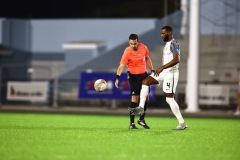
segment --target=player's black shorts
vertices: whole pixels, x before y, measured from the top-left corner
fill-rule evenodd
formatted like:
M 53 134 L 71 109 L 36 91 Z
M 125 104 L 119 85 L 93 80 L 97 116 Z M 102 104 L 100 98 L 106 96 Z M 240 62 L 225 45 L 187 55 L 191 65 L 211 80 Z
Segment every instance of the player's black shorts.
M 131 74 L 129 71 L 128 73 L 128 77 L 130 88 L 130 95 L 140 95 L 141 88 L 142 86 L 142 82 L 148 75 L 147 73 L 141 74 Z

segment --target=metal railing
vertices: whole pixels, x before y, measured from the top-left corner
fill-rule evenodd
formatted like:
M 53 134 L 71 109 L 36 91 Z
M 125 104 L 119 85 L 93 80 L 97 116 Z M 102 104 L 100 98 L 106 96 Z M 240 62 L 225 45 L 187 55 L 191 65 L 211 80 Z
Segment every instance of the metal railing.
M 79 83 L 79 79 L 65 79 L 59 78 L 60 73 L 56 74 L 55 70 L 46 66 L 29 66 L 22 64 L 8 64 L 0 66 L 0 104 L 9 104 L 14 103 L 6 99 L 6 89 L 8 81 L 26 81 L 24 82 L 33 81 L 45 81 L 49 82 L 48 101 L 44 104 L 49 106 L 56 107 L 63 105 L 82 106 L 105 106 L 103 105 L 112 106 L 112 100 L 93 99 L 89 100 L 81 99 L 78 98 Z M 230 109 L 237 105 L 237 95 L 240 91 L 240 69 L 234 69 L 237 71 L 232 71 L 233 74 L 239 74 L 239 80 L 229 81 L 200 81 L 200 84 L 216 84 L 229 85 L 230 89 L 229 106 L 223 106 Z M 178 84 L 177 91 L 175 97 L 178 102 L 183 108 L 186 107 L 185 96 L 186 98 L 186 81 L 180 80 Z M 157 87 L 156 98 L 156 102 L 152 102 L 154 106 L 158 106 L 164 98 L 162 99 L 164 95 L 162 91 L 162 86 Z M 119 106 L 123 105 L 124 106 L 128 105 L 129 100 L 117 100 L 117 105 Z M 38 75 L 37 79 L 31 76 L 37 69 L 42 71 L 42 76 Z M 14 76 L 14 72 L 18 71 L 19 69 L 23 71 L 21 76 Z M 218 78 L 216 74 L 214 79 Z M 24 105 L 33 105 L 31 103 Z M 53 76 L 53 72 L 57 76 Z M 21 105 L 21 102 L 17 103 Z M 223 108 L 222 106 L 218 108 Z

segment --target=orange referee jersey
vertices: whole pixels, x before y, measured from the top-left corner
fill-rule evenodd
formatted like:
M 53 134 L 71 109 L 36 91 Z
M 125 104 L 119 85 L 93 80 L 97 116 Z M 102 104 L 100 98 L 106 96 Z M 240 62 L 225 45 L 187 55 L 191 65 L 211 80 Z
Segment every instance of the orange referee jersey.
M 128 69 L 128 71 L 132 74 L 142 74 L 146 72 L 146 57 L 150 56 L 149 55 L 149 51 L 147 47 L 147 46 L 142 43 L 139 43 L 138 46 L 138 50 L 136 51 L 133 50 L 130 46 L 126 48 L 123 54 L 122 58 L 120 62 L 120 64 L 124 64 L 127 65 Z

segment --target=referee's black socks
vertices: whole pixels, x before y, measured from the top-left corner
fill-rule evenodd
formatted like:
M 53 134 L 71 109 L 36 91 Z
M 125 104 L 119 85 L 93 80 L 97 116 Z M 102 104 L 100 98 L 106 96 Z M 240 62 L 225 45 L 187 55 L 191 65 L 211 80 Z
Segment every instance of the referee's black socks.
M 140 115 L 140 120 L 144 120 L 146 112 L 148 106 L 148 102 L 145 102 L 144 109 L 144 113 Z
M 133 123 L 134 123 L 135 113 L 134 114 L 131 110 L 130 113 L 130 124 Z M 131 102 L 130 107 L 131 108 L 136 108 L 138 104 L 134 102 Z

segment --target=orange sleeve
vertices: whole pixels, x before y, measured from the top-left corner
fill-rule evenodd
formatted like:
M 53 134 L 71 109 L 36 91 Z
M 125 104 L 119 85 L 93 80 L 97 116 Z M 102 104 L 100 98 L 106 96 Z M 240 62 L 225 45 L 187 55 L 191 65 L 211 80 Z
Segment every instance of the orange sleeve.
M 148 47 L 144 45 L 146 50 L 146 55 L 144 56 L 148 57 L 149 56 L 149 52 Z
M 127 50 L 126 48 L 123 54 L 121 59 L 120 64 L 124 64 L 127 65 L 128 64 L 129 52 Z

